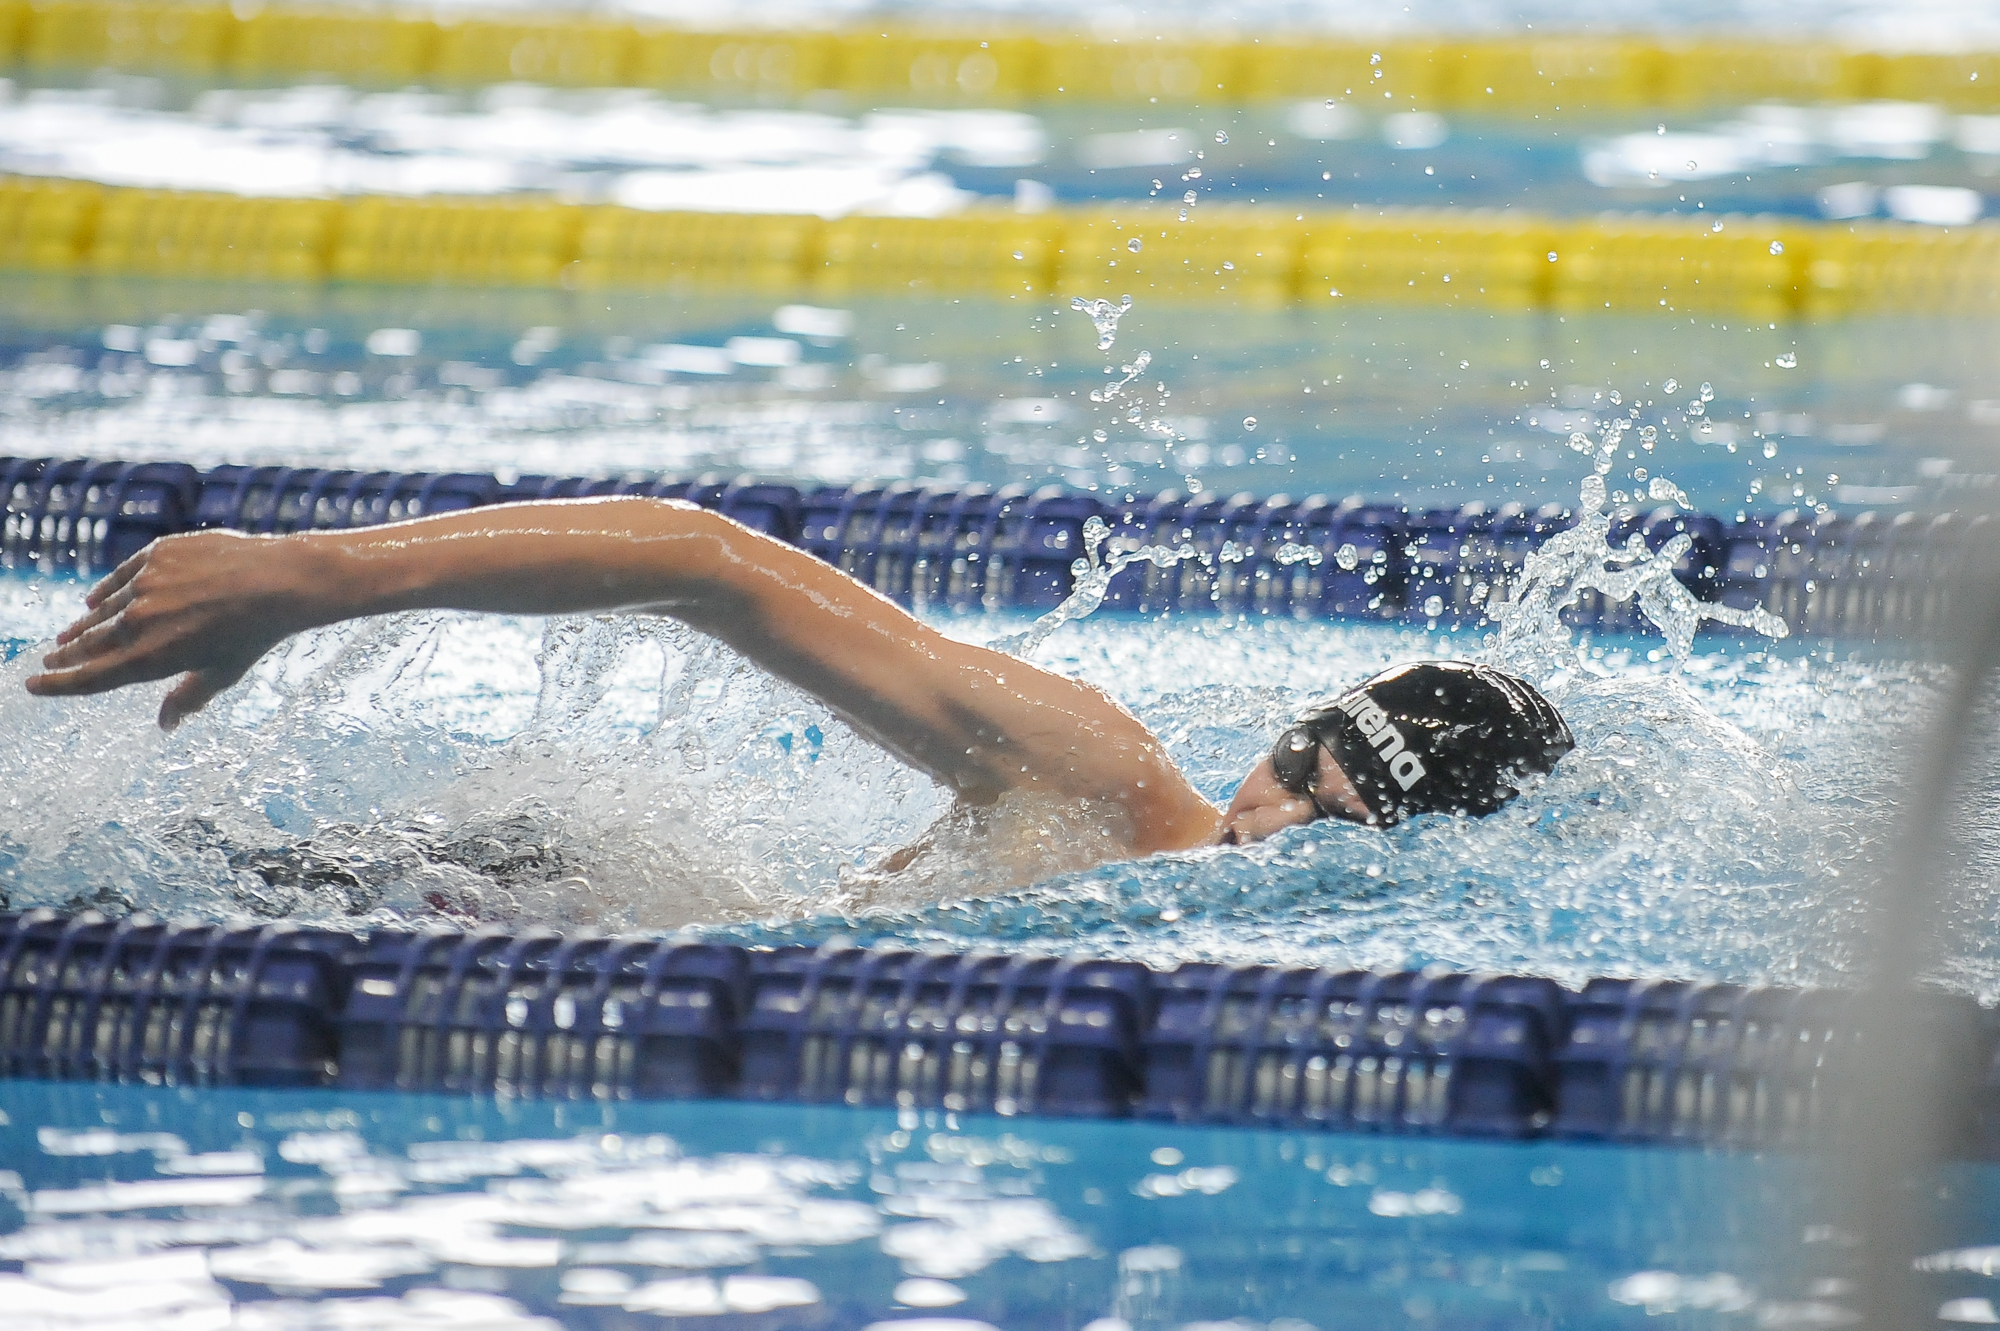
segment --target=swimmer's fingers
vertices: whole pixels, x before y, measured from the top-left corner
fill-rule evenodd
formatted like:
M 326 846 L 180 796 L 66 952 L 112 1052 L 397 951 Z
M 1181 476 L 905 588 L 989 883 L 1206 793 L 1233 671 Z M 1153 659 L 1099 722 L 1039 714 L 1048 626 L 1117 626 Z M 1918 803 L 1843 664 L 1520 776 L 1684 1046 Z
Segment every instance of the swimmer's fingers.
M 208 669 L 189 672 L 176 683 L 163 699 L 158 716 L 158 725 L 165 731 L 173 731 L 186 716 L 202 709 L 217 695 L 241 679 L 246 668 Z
M 84 639 L 43 659 L 47 672 L 28 677 L 24 686 L 30 694 L 49 697 L 86 695 L 109 691 L 127 685 L 160 678 L 173 673 L 176 667 L 158 665 L 148 653 L 129 651 L 93 659 L 70 658 L 69 654 L 89 639 L 87 634 Z
M 85 605 L 94 610 L 107 598 L 126 587 L 147 561 L 152 551 L 151 544 L 129 557 L 92 587 L 85 597 Z
M 131 602 L 136 594 L 129 584 L 115 589 L 101 598 L 86 600 L 88 612 L 60 631 L 56 639 L 59 648 L 72 643 L 89 631 L 119 615 Z M 96 591 L 91 595 L 96 598 Z
M 42 696 L 68 696 L 97 693 L 217 664 L 213 640 L 196 626 L 184 623 L 144 602 L 113 606 L 124 597 L 123 592 L 99 609 L 111 611 L 108 618 L 87 627 L 80 620 L 75 632 L 42 658 L 45 671 L 26 680 L 27 691 Z

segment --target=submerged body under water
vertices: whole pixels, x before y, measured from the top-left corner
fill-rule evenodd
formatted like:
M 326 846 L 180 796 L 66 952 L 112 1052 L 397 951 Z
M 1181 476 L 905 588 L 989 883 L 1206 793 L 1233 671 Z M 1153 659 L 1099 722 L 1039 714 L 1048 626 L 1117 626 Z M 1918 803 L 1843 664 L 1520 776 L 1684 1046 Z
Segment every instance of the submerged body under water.
M 1536 675 L 1575 729 L 1578 748 L 1521 799 L 1484 821 L 1428 815 L 1386 831 L 1322 821 L 1253 845 L 1121 859 L 1099 809 L 1016 799 L 982 810 L 955 809 L 944 791 L 861 740 L 815 703 L 689 629 L 640 616 L 537 620 L 426 613 L 347 624 L 286 643 L 240 686 L 169 736 L 152 727 L 157 686 L 67 702 L 31 699 L 20 688 L 40 640 L 75 612 L 81 582 L 0 580 L 0 630 L 17 654 L 0 668 L 0 888 L 8 903 L 243 919 L 284 917 L 357 926 L 421 917 L 612 928 L 690 928 L 765 944 L 843 936 L 958 946 L 1032 944 L 1171 964 L 1192 959 L 1374 967 L 1430 965 L 1540 973 L 1575 982 L 1590 974 L 1674 975 L 1773 983 L 1837 982 L 1853 968 L 1869 856 L 1894 823 L 1900 780 L 1892 745 L 1928 719 L 1937 671 L 1846 650 L 1707 639 L 1679 670 L 1654 638 L 1565 646 Z M 1037 663 L 1101 684 L 1154 728 L 1206 796 L 1221 802 L 1302 705 L 1401 660 L 1487 651 L 1487 636 L 1291 620 L 1101 617 L 1067 625 L 1038 650 Z M 1957 892 L 1941 979 L 1988 998 L 2000 992 L 2000 933 L 1991 925 L 1993 889 L 1969 871 Z M 1980 772 L 1959 824 L 1972 870 L 1992 855 L 1991 770 Z M 1020 616 L 947 620 L 947 632 L 992 641 L 1024 627 Z

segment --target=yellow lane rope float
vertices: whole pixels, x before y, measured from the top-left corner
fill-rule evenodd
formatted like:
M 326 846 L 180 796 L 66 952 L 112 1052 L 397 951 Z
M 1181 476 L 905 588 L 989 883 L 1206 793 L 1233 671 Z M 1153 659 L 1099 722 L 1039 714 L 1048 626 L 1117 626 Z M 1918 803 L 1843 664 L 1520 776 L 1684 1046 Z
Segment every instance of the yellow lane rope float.
M 706 95 L 793 95 L 824 91 L 929 104 L 1087 103 L 1234 104 L 1276 99 L 1365 98 L 1394 108 L 1506 115 L 1570 115 L 1785 101 L 1914 100 L 1966 111 L 2000 109 L 2000 52 L 1881 53 L 1789 38 L 1534 35 L 1455 38 L 1343 39 L 1300 34 L 1222 39 L 1175 36 L 1080 36 L 1013 29 L 871 27 L 829 32 L 694 31 L 655 24 L 576 16 L 428 18 L 393 13 L 149 0 L 0 0 L 0 59 L 33 69 L 122 68 L 209 78 L 329 77 L 362 84 L 476 84 L 521 80 L 564 86 L 632 86 Z
M 1370 302 L 1501 309 L 1588 310 L 1825 319 L 1858 312 L 1989 313 L 2000 308 L 2000 223 L 1943 228 L 1873 221 L 1815 223 L 1786 217 L 1618 215 L 1563 219 L 1484 210 L 1360 209 L 1298 213 L 1281 205 L 1210 206 L 1199 221 L 1179 222 L 1176 210 L 1143 203 L 1093 205 L 1032 214 L 978 209 L 938 218 L 652 212 L 521 195 L 279 199 L 114 187 L 46 178 L 0 177 L 0 268 L 45 273 L 278 281 L 637 289 L 694 286 L 849 294 L 1131 296 L 1269 306 Z

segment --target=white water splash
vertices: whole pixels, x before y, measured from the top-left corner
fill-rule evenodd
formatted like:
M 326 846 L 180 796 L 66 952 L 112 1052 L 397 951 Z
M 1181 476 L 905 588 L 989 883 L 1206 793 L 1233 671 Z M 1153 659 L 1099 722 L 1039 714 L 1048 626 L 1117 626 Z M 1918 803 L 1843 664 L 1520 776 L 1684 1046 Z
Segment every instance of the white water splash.
M 1098 334 L 1098 350 L 1110 350 L 1115 343 L 1119 320 L 1134 307 L 1131 295 L 1123 295 L 1120 303 L 1115 305 L 1109 299 L 1074 297 L 1071 304 L 1072 309 L 1086 314 L 1091 320 Z
M 1107 403 L 1124 395 L 1124 390 L 1150 367 L 1152 359 L 1151 351 L 1141 350 L 1131 364 L 1120 367 L 1124 377 L 1090 392 L 1089 399 L 1094 403 Z
M 1571 657 L 1575 642 L 1560 616 L 1592 591 L 1615 603 L 1636 599 L 1642 615 L 1660 630 L 1678 669 L 1688 661 L 1699 625 L 1705 620 L 1746 628 L 1775 640 L 1789 636 L 1784 620 L 1758 606 L 1741 609 L 1698 599 L 1674 574 L 1674 566 L 1693 546 L 1690 534 L 1676 533 L 1656 552 L 1648 552 L 1643 535 L 1633 532 L 1621 548 L 1612 546 L 1605 477 L 1637 412 L 1629 417 L 1612 417 L 1602 426 L 1592 473 L 1580 485 L 1580 510 L 1574 526 L 1549 538 L 1525 560 L 1521 576 L 1508 603 L 1492 611 L 1502 630 L 1487 656 L 1493 663 L 1531 678 L 1543 678 Z M 1648 481 L 1647 497 L 1687 508 L 1688 496 L 1667 478 L 1655 476 Z M 1580 453 L 1593 450 L 1589 437 L 1576 432 L 1568 443 Z
M 1085 556 L 1074 561 L 1070 570 L 1075 580 L 1072 592 L 1062 602 L 1034 622 L 1028 630 L 993 643 L 995 648 L 1026 659 L 1065 623 L 1087 617 L 1100 608 L 1115 575 L 1138 562 L 1149 562 L 1160 568 L 1169 568 L 1190 560 L 1212 570 L 1224 563 L 1240 563 L 1254 555 L 1254 547 L 1227 542 L 1212 556 L 1200 552 L 1188 541 L 1176 546 L 1143 546 L 1113 553 L 1107 561 L 1099 553 L 1111 530 L 1101 518 L 1093 516 L 1084 525 Z M 1287 541 L 1272 555 L 1281 567 L 1303 562 L 1316 566 L 1323 560 L 1318 549 Z
M 1107 524 L 1095 515 L 1085 522 L 1083 533 L 1086 555 L 1073 562 L 1071 569 L 1075 582 L 1072 591 L 1061 603 L 1033 623 L 1027 630 L 994 643 L 995 648 L 1026 659 L 1063 624 L 1092 615 L 1101 605 L 1117 572 L 1143 560 L 1163 569 L 1173 567 L 1186 560 L 1199 558 L 1193 544 L 1184 542 L 1177 547 L 1147 546 L 1113 553 L 1108 562 L 1102 559 L 1099 551 L 1111 532 Z

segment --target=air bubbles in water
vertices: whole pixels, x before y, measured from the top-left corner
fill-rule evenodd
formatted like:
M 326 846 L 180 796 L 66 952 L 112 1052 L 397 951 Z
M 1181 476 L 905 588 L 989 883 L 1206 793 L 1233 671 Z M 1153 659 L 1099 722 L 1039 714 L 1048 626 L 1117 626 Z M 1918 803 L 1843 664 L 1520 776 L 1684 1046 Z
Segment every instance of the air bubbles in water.
M 1141 251 L 1143 247 L 1143 243 L 1141 239 L 1137 237 L 1132 237 L 1127 242 L 1127 249 L 1132 252 L 1136 253 Z
M 1422 609 L 1426 617 L 1434 619 L 1442 615 L 1444 608 L 1444 603 L 1442 597 L 1438 595 L 1431 595 L 1424 601 Z
M 1382 61 L 1381 53 L 1372 53 L 1369 60 L 1370 66 L 1379 66 Z
M 1641 448 L 1648 452 L 1652 451 L 1657 447 L 1658 432 L 1657 428 L 1651 425 L 1647 425 L 1640 428 Z
M 1608 393 L 1609 401 L 1614 405 L 1622 405 L 1622 394 L 1617 390 L 1613 389 Z
M 1183 197 L 1183 202 L 1189 205 L 1193 205 L 1197 202 L 1198 196 L 1195 190 L 1190 189 L 1186 191 Z
M 1550 250 L 1547 255 L 1547 261 L 1553 263 L 1558 261 L 1558 252 Z M 1546 367 L 1546 362 L 1543 363 Z
M 1569 437 L 1567 443 L 1571 449 L 1580 453 L 1586 453 L 1590 451 L 1592 446 L 1589 437 L 1581 432 L 1573 432 Z
M 1663 391 L 1670 394 L 1678 391 L 1679 385 L 1677 379 L 1672 378 L 1668 378 L 1663 385 Z
M 1764 444 L 1763 449 L 1764 458 L 1771 459 L 1777 456 L 1778 449 L 1775 441 L 1767 439 Z
M 1243 421 L 1243 428 L 1247 431 L 1254 431 L 1257 427 L 1257 419 L 1253 416 L 1246 416 Z
M 1703 382 L 1700 387 L 1699 394 L 1702 402 L 1707 403 L 1713 401 L 1715 396 L 1713 388 L 1711 384 L 1707 382 Z
M 1788 351 L 1780 354 L 1775 359 L 1775 364 L 1781 368 L 1795 368 L 1798 362 L 1796 353 Z
M 1106 431 L 1100 428 L 1093 430 L 1091 437 L 1094 442 L 1101 445 L 1108 442 L 1108 435 Z
M 1784 244 L 1780 241 L 1775 240 L 1770 242 L 1769 249 L 1770 254 L 1774 255 L 1782 255 L 1785 251 Z
M 1335 551 L 1335 562 L 1344 571 L 1354 571 L 1358 565 L 1359 559 L 1359 550 L 1351 543 L 1344 543 Z
M 1219 144 L 1227 144 L 1229 141 L 1229 137 L 1226 131 L 1219 130 L 1214 135 L 1215 141 Z

